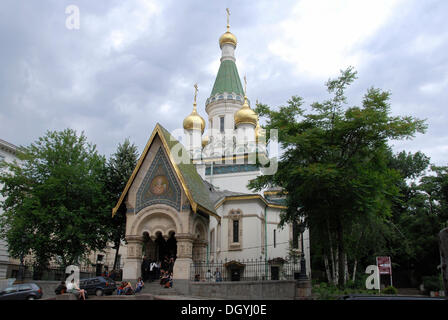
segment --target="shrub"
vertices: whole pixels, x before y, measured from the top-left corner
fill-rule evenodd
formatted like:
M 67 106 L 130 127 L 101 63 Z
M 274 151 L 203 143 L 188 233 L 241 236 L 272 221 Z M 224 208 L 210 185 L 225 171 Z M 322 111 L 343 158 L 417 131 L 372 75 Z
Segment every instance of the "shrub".
M 382 292 L 385 294 L 397 294 L 398 292 L 396 288 L 392 286 L 389 286 L 385 288 L 385 290 L 384 288 Z
M 440 284 L 440 280 L 439 276 L 426 276 L 422 278 L 424 287 L 426 291 L 439 291 L 441 287 Z

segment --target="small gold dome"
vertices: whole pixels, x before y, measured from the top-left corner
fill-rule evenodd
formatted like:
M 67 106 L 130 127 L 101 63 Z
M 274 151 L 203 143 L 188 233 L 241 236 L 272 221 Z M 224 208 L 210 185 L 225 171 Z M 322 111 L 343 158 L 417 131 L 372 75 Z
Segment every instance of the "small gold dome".
M 258 121 L 258 117 L 256 113 L 249 106 L 247 102 L 247 98 L 245 95 L 245 101 L 242 107 L 236 112 L 234 116 L 235 124 L 236 126 L 240 124 L 245 123 L 251 124 L 255 127 L 257 125 Z
M 229 43 L 234 45 L 236 48 L 237 42 L 236 36 L 229 31 L 229 29 L 220 37 L 219 42 L 220 48 L 222 48 L 223 44 Z
M 202 140 L 202 148 L 204 148 L 210 141 L 209 137 L 208 136 L 204 136 Z
M 191 114 L 184 119 L 183 124 L 184 129 L 189 130 L 195 129 L 196 128 L 201 127 L 201 131 L 203 134 L 205 127 L 205 120 L 198 114 L 196 109 L 196 105 L 194 105 L 194 108 Z
M 257 125 L 255 129 L 256 142 L 260 141 L 261 143 L 265 143 L 266 136 L 265 134 L 265 130 L 263 130 L 259 124 L 258 120 L 257 123 Z

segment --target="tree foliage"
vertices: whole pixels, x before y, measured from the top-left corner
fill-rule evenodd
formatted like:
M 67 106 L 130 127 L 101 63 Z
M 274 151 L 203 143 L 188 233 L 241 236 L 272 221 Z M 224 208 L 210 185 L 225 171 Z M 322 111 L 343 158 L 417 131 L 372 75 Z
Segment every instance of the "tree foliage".
M 129 141 L 129 139 L 125 139 L 123 143 L 118 145 L 116 152 L 111 156 L 107 163 L 105 179 L 105 186 L 108 202 L 108 211 L 111 215 L 112 209 L 118 201 L 119 198 L 125 187 L 127 182 L 136 166 L 138 158 L 138 151 L 136 146 Z M 114 217 L 110 216 L 107 221 L 109 228 L 109 238 L 114 244 L 114 249 L 116 249 L 116 254 L 114 264 L 116 268 L 119 249 L 121 242 L 125 240 L 126 214 L 126 209 L 124 203 L 123 203 Z
M 340 286 L 344 283 L 343 271 L 346 267 L 346 254 L 356 255 L 354 243 L 360 243 L 365 225 L 383 227 L 385 222 L 391 215 L 393 202 L 399 195 L 400 190 L 398 186 L 400 175 L 399 171 L 389 166 L 389 140 L 410 139 L 418 132 L 423 133 L 426 128 L 424 121 L 408 116 L 391 116 L 390 111 L 390 93 L 371 87 L 364 96 L 361 106 L 346 107 L 345 89 L 356 79 L 356 73 L 351 67 L 341 72 L 339 78 L 326 82 L 327 90 L 333 96 L 326 101 L 313 103 L 308 110 L 303 107 L 303 99 L 295 96 L 288 101 L 288 105 L 279 107 L 278 111 L 261 104 L 257 106 L 256 113 L 267 118 L 265 128 L 268 133 L 270 129 L 279 129 L 279 141 L 284 151 L 278 166 L 278 170 L 274 175 L 260 177 L 250 183 L 249 187 L 259 190 L 271 184 L 282 187 L 287 193 L 287 209 L 282 218 L 282 223 L 296 222 L 302 216 L 311 231 L 311 241 L 315 243 L 324 255 L 332 257 L 335 278 Z M 376 228 L 371 233 L 377 235 Z
M 59 261 L 61 265 L 68 265 L 76 262 L 91 250 L 99 250 L 104 248 L 108 239 L 104 221 L 110 214 L 107 208 L 102 178 L 106 163 L 105 158 L 97 153 L 95 145 L 90 144 L 83 133 L 78 136 L 74 130 L 66 129 L 62 131 L 50 131 L 29 146 L 20 148 L 19 163 L 4 164 L 5 169 L 0 176 L 0 181 L 3 185 L 2 193 L 5 198 L 1 205 L 5 212 L 0 218 L 0 231 L 8 243 L 10 254 L 15 257 L 29 253 L 33 254 L 40 265 L 44 265 L 52 259 Z

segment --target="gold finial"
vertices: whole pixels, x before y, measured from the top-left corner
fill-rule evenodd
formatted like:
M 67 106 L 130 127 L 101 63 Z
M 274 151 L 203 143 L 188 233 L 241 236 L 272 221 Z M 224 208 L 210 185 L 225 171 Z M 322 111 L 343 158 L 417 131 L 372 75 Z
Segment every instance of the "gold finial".
M 244 93 L 246 97 L 247 95 L 247 82 L 246 75 L 244 75 L 244 84 L 245 82 Z
M 229 8 L 226 8 L 227 16 L 227 29 L 231 28 L 230 27 L 229 22 L 230 12 Z
M 194 99 L 194 104 L 196 107 L 196 101 L 198 90 L 198 86 L 196 82 L 194 85 L 195 90 Z
M 198 86 L 196 82 L 193 87 L 195 88 L 193 110 L 191 114 L 184 119 L 183 124 L 184 129 L 189 130 L 197 129 L 200 125 L 201 131 L 203 133 L 205 126 L 205 121 L 197 112 L 197 103 L 196 103 L 198 91 Z

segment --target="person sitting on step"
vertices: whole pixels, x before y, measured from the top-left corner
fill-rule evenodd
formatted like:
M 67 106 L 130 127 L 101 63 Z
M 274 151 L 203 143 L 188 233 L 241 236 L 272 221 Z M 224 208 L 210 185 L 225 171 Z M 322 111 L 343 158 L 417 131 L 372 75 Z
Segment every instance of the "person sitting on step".
M 126 286 L 124 288 L 124 294 L 127 295 L 133 295 L 134 293 L 134 291 L 130 282 L 127 282 Z
M 144 283 L 141 277 L 138 280 L 137 285 L 136 283 L 135 293 L 136 293 L 140 292 L 143 288 L 144 287 Z

